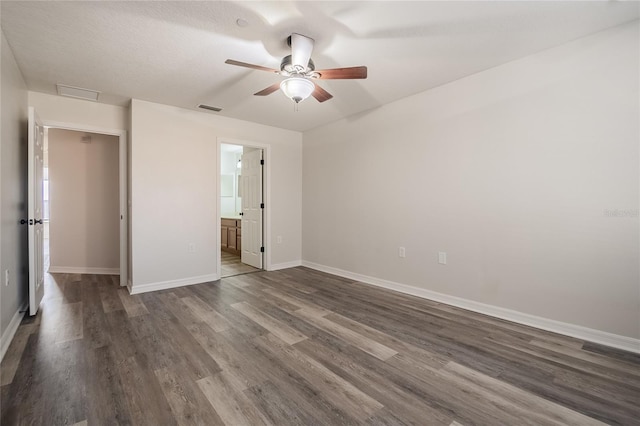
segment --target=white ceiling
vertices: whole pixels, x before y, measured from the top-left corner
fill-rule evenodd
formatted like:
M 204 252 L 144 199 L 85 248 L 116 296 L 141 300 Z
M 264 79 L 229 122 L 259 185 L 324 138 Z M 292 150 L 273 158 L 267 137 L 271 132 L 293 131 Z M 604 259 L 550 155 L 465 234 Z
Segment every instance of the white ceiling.
M 312 2 L 290 1 L 260 2 L 182 1 L 133 2 L 119 1 L 37 2 L 0 1 L 2 27 L 30 90 L 56 94 L 56 82 L 101 91 L 100 102 L 125 105 L 133 98 L 194 109 L 200 103 L 224 108 L 220 115 L 302 131 L 355 114 L 580 37 L 639 18 L 640 3 L 613 1 L 591 2 L 566 1 L 416 2 Z M 279 92 L 266 97 L 257 97 L 252 94 L 280 80 L 278 75 L 227 65 L 223 62 L 229 58 L 275 68 L 289 51 L 285 40 L 294 31 L 316 39 L 313 57 L 317 69 L 364 65 L 368 66 L 369 78 L 365 80 L 332 80 L 319 83 L 335 97 L 321 104 L 310 98 L 302 103 L 296 113 L 292 102 Z M 249 25 L 242 28 L 235 23 L 239 17 Z

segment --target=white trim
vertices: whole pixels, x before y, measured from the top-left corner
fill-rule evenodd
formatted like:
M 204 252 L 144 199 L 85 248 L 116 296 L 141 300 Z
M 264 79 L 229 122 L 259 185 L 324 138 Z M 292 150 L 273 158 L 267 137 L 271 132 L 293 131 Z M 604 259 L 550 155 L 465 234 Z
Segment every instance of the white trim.
M 63 129 L 102 134 L 107 134 L 117 136 L 124 134 L 126 134 L 126 130 L 122 129 L 110 129 L 104 128 L 88 125 L 82 124 L 61 122 L 48 120 L 43 120 L 43 125 L 46 127 Z
M 120 275 L 120 268 L 106 268 L 84 267 L 78 267 L 56 266 L 50 266 L 48 270 L 49 273 L 57 273 L 80 274 L 86 274 L 109 275 Z
M 116 136 L 119 137 L 119 209 L 121 217 L 119 229 L 120 270 L 118 273 L 120 276 L 120 285 L 125 286 L 128 281 L 128 249 L 129 247 L 128 238 L 128 146 L 127 131 L 123 129 L 111 129 L 82 124 L 51 121 L 43 120 L 44 127 L 79 131 Z
M 16 311 L 4 333 L 2 335 L 0 339 L 0 361 L 2 361 L 12 341 L 23 318 L 27 307 L 28 303 L 25 301 L 20 308 Z
M 119 137 L 119 210 L 120 215 L 119 228 L 119 258 L 120 280 L 120 285 L 125 286 L 128 281 L 128 226 L 128 155 L 127 134 L 124 130 Z
M 127 282 L 127 288 L 130 294 L 132 294 L 132 281 L 129 279 Z
M 205 283 L 219 280 L 220 279 L 218 274 L 208 274 L 210 275 L 205 275 L 181 279 L 144 284 L 132 286 L 130 289 L 130 294 L 137 294 L 180 287 L 185 286 Z
M 216 237 L 216 248 L 217 252 L 216 267 L 217 274 L 221 275 L 221 211 L 221 197 L 220 193 L 221 183 L 221 139 L 217 138 L 216 146 L 217 150 L 216 153 L 217 157 L 216 162 L 216 176 L 215 180 L 216 184 L 215 188 L 216 200 L 216 221 L 215 223 L 216 229 L 215 233 Z
M 291 268 L 300 266 L 302 265 L 302 261 L 301 260 L 297 260 L 295 261 L 285 262 L 277 264 L 272 264 L 268 270 L 269 271 L 275 271 L 283 269 Z
M 545 318 L 471 300 L 444 294 L 416 287 L 351 272 L 303 260 L 302 266 L 350 279 L 360 282 L 443 303 L 479 313 L 521 324 L 588 341 L 640 354 L 640 339 L 636 339 L 590 328 Z

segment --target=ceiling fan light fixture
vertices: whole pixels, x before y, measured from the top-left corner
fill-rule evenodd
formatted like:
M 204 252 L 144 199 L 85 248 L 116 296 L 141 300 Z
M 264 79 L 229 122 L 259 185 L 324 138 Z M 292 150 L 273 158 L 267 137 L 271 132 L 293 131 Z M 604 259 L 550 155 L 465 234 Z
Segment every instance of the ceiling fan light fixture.
M 286 79 L 281 82 L 280 87 L 285 96 L 297 103 L 298 103 L 309 97 L 315 89 L 315 84 L 307 78 L 295 76 Z

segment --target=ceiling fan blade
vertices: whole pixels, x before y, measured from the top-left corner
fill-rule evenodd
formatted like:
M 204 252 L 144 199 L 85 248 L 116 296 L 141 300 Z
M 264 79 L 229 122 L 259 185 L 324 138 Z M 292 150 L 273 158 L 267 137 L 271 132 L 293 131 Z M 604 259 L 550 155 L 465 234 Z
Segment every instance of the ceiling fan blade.
M 280 88 L 280 83 L 274 83 L 274 84 L 254 94 L 256 96 L 266 96 L 276 91 Z
M 311 95 L 312 96 L 319 102 L 323 102 L 333 98 L 333 96 L 317 84 L 315 84 L 315 88 Z
M 367 79 L 367 66 L 358 66 L 356 67 L 339 68 L 320 70 L 316 70 L 313 72 L 319 74 L 319 79 Z
M 291 34 L 292 65 L 297 68 L 299 67 L 300 72 L 306 71 L 310 60 L 314 45 L 314 40 L 305 36 L 295 33 Z
M 230 59 L 228 59 L 224 62 L 227 64 L 244 67 L 257 70 L 266 71 L 268 72 L 279 73 L 279 71 L 275 69 L 270 68 L 248 63 L 238 61 Z

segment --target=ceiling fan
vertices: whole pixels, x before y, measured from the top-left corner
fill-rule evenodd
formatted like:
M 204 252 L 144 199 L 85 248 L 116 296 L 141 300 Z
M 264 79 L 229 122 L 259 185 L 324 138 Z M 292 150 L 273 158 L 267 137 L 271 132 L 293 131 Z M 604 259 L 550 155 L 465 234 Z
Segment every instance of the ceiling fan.
M 317 70 L 311 56 L 314 45 L 314 40 L 308 37 L 293 32 L 287 41 L 291 48 L 292 53 L 283 58 L 279 70 L 229 59 L 224 63 L 274 73 L 288 78 L 279 83 L 275 83 L 253 95 L 260 96 L 265 96 L 281 89 L 285 95 L 297 104 L 311 95 L 318 101 L 323 102 L 329 100 L 334 96 L 312 81 L 316 79 L 367 79 L 367 67 L 363 66 Z

